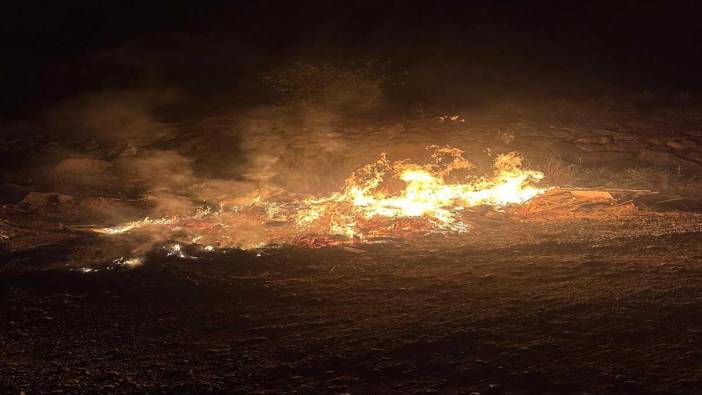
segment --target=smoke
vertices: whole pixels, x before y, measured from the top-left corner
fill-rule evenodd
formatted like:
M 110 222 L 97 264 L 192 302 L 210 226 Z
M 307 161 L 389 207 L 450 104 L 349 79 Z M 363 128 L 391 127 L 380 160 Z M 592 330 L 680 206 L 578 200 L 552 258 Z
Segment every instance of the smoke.
M 198 208 L 245 204 L 255 199 L 287 199 L 303 195 L 327 193 L 339 189 L 345 177 L 357 166 L 378 153 L 362 151 L 354 140 L 367 134 L 364 129 L 349 127 L 349 120 L 378 110 L 383 104 L 382 78 L 373 74 L 368 63 L 355 67 L 317 66 L 293 64 L 272 72 L 250 76 L 261 81 L 274 96 L 268 105 L 235 107 L 216 116 L 192 117 L 173 116 L 174 110 L 182 109 L 197 99 L 176 88 L 110 90 L 88 93 L 62 102 L 45 112 L 36 124 L 37 131 L 53 141 L 28 160 L 24 170 L 32 174 L 35 191 L 60 193 L 74 198 L 71 203 L 62 205 L 52 218 L 69 224 L 82 223 L 110 225 L 143 217 L 164 217 L 190 214 Z M 110 201 L 115 204 L 96 204 L 101 201 Z
M 63 134 L 62 138 L 76 141 L 90 139 L 104 145 L 114 145 L 120 148 L 126 145 L 141 147 L 168 137 L 172 130 L 167 124 L 157 118 L 156 113 L 158 109 L 175 101 L 178 97 L 175 90 L 113 90 L 90 94 L 63 102 L 47 112 L 44 118 L 45 125 L 54 131 Z
M 387 80 L 373 62 L 347 66 L 293 64 L 261 74 L 249 75 L 271 91 L 268 103 L 245 106 L 233 105 L 225 110 L 218 109 L 209 114 L 188 113 L 188 106 L 203 98 L 178 88 L 118 89 L 87 93 L 59 104 L 42 115 L 38 126 L 45 135 L 56 139 L 30 161 L 26 170 L 33 173 L 35 191 L 62 193 L 69 197 L 49 209 L 37 206 L 34 216 L 75 228 L 79 225 L 107 228 L 149 217 L 153 220 L 174 218 L 175 223 L 198 212 L 222 211 L 223 216 L 235 211 L 235 207 L 258 201 L 294 201 L 310 195 L 320 196 L 341 190 L 347 177 L 361 166 L 375 160 L 385 151 L 391 159 L 408 159 L 423 163 L 430 154 L 424 147 L 433 144 L 447 144 L 451 136 L 428 133 L 412 122 L 397 123 L 397 113 L 387 117 Z M 159 231 L 111 236 L 76 250 L 75 262 L 81 264 L 143 255 L 156 244 L 167 242 L 170 236 L 182 241 L 216 244 L 217 240 L 195 240 L 187 225 L 174 231 Z M 255 246 L 263 240 L 273 240 L 258 220 L 241 221 L 227 238 L 230 245 Z
M 270 96 L 266 103 L 219 105 L 210 112 L 201 112 L 203 96 L 176 84 L 166 88 L 160 83 L 141 89 L 108 89 L 86 93 L 59 103 L 41 115 L 36 127 L 50 142 L 28 161 L 25 170 L 32 174 L 34 191 L 60 193 L 71 198 L 49 207 L 34 207 L 32 217 L 78 229 L 82 224 L 102 228 L 145 219 L 186 217 L 201 210 L 225 210 L 257 201 L 290 201 L 311 195 L 322 196 L 341 189 L 347 176 L 386 150 L 395 158 L 415 158 L 426 153 L 424 146 L 441 141 L 408 139 L 407 135 L 419 135 L 401 124 L 383 124 L 387 107 L 386 78 L 377 62 L 343 65 L 290 63 L 264 73 L 249 74 Z M 167 242 L 172 232 L 115 235 L 76 249 L 74 260 L 78 264 L 144 255 L 154 244 Z M 248 246 L 266 238 L 259 222 L 240 223 L 233 237 Z M 187 230 L 183 230 L 179 240 L 188 240 Z
M 440 136 L 427 136 L 421 130 L 394 123 L 383 124 L 388 108 L 388 88 L 399 81 L 388 70 L 388 63 L 372 61 L 338 65 L 327 63 L 286 63 L 262 73 L 247 74 L 270 96 L 266 104 L 221 106 L 207 114 L 188 110 L 191 105 L 201 107 L 204 98 L 182 87 L 101 90 L 64 101 L 43 114 L 39 125 L 47 136 L 61 136 L 57 143 L 32 159 L 27 167 L 36 181 L 35 190 L 62 193 L 76 198 L 66 208 L 65 224 L 80 222 L 108 226 L 149 216 L 153 218 L 187 215 L 206 207 L 213 209 L 245 204 L 256 200 L 288 200 L 310 195 L 323 195 L 340 190 L 346 177 L 358 167 L 375 159 L 383 151 L 392 157 L 422 160 L 427 145 L 449 143 Z M 98 198 L 119 202 L 111 212 L 109 205 L 83 204 Z M 135 55 L 123 48 L 120 56 L 128 58 Z M 67 213 L 82 209 L 81 216 Z

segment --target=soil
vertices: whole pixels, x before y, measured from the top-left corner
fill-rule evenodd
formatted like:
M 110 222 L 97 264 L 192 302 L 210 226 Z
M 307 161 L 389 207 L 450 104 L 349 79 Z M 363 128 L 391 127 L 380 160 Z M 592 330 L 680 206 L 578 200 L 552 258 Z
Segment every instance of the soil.
M 316 249 L 282 247 L 251 251 L 233 250 L 206 252 L 190 247 L 186 258 L 175 258 L 156 248 L 141 266 L 131 269 L 106 266 L 93 271 L 41 266 L 46 256 L 60 257 L 64 252 L 55 245 L 5 256 L 2 277 L 2 306 L 0 324 L 0 393 L 122 394 L 127 393 L 175 394 L 196 393 L 243 394 L 255 393 L 510 394 L 693 394 L 702 392 L 702 223 L 700 214 L 643 212 L 629 218 L 485 224 L 471 233 L 449 237 L 435 235 L 375 244 Z
M 674 112 L 643 120 L 629 113 L 598 119 L 577 109 L 576 115 L 561 111 L 547 120 L 525 121 L 521 109 L 513 120 L 478 118 L 455 124 L 429 119 L 375 127 L 347 125 L 332 133 L 311 134 L 305 131 L 257 133 L 247 140 L 248 157 L 259 158 L 244 175 L 257 181 L 268 180 L 296 193 L 333 192 L 352 170 L 385 152 L 393 158 L 412 158 L 431 144 L 447 144 L 466 149 L 466 157 L 489 167 L 493 153 L 518 150 L 556 186 L 652 189 L 662 194 L 650 202 L 622 203 L 604 214 L 553 218 L 550 212 L 529 210 L 508 220 L 485 215 L 468 233 L 450 236 L 433 235 L 317 249 L 280 246 L 246 251 L 235 249 L 208 251 L 196 246 L 184 246 L 183 258 L 168 254 L 168 242 L 155 245 L 141 265 L 132 268 L 111 261 L 122 253 L 115 241 L 79 231 L 80 226 L 117 224 L 149 215 L 158 219 L 158 209 L 191 207 L 179 182 L 167 194 L 153 195 L 164 187 L 162 174 L 198 174 L 204 169 L 165 166 L 184 158 L 207 157 L 199 148 L 220 144 L 218 130 L 229 131 L 233 120 L 215 119 L 210 122 L 213 133 L 202 133 L 202 124 L 141 148 L 102 146 L 93 141 L 58 142 L 41 135 L 0 145 L 8 164 L 17 156 L 50 158 L 69 151 L 77 157 L 57 166 L 41 185 L 26 182 L 32 173 L 10 172 L 0 187 L 0 373 L 0 393 L 17 394 L 367 394 L 702 394 L 702 182 L 702 135 L 698 110 L 685 118 Z M 245 194 L 254 182 L 227 182 L 208 180 L 213 197 L 219 189 Z M 125 178 L 124 166 L 156 179 Z M 160 198 L 166 208 L 147 206 L 149 196 Z M 231 147 L 222 143 L 222 155 L 231 156 Z M 84 177 L 65 177 L 85 168 Z

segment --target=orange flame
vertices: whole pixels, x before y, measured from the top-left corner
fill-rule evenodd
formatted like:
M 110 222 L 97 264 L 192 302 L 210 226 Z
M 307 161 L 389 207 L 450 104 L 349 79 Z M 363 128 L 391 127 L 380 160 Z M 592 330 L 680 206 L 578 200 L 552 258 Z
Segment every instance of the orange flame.
M 469 227 L 457 217 L 463 209 L 479 205 L 503 206 L 523 203 L 546 190 L 535 186 L 543 177 L 543 173 L 522 168 L 522 157 L 516 152 L 498 155 L 494 163 L 494 174 L 487 176 L 471 175 L 474 165 L 463 157 L 463 151 L 449 146 L 442 147 L 432 146 L 433 152 L 430 163 L 421 165 L 406 160 L 390 162 L 383 153 L 376 162 L 361 167 L 347 179 L 341 191 L 321 198 L 312 197 L 291 202 L 266 202 L 255 198 L 249 205 L 224 208 L 218 212 L 199 211 L 195 216 L 166 218 L 154 220 L 148 218 L 114 227 L 95 230 L 105 234 L 118 234 L 149 226 L 176 226 L 181 230 L 194 221 L 210 222 L 211 227 L 194 227 L 199 229 L 226 228 L 232 231 L 242 224 L 240 216 L 255 212 L 259 213 L 260 226 L 272 221 L 286 224 L 284 234 L 299 237 L 306 234 L 341 235 L 348 238 L 363 239 L 368 236 L 391 232 L 398 227 L 378 226 L 379 221 L 422 221 L 421 231 L 436 231 L 465 232 Z M 264 235 L 262 244 L 269 242 Z
M 475 167 L 464 158 L 461 150 L 449 147 L 434 147 L 433 162 L 424 166 L 405 161 L 388 162 L 384 154 L 377 162 L 359 169 L 347 179 L 343 191 L 321 199 L 309 199 L 304 201 L 303 207 L 296 216 L 297 225 L 303 227 L 315 222 L 332 209 L 334 218 L 330 224 L 329 233 L 337 233 L 349 236 L 359 236 L 356 226 L 359 219 L 370 219 L 376 217 L 399 218 L 426 218 L 440 230 L 465 231 L 467 226 L 456 219 L 454 213 L 470 207 L 484 204 L 498 206 L 522 203 L 545 191 L 531 185 L 543 178 L 543 173 L 521 168 L 522 157 L 515 152 L 499 155 L 495 162 L 495 174 L 491 177 L 470 177 L 463 183 L 447 183 L 444 178 L 456 170 L 468 170 Z M 388 179 L 397 178 L 406 184 L 398 194 L 389 194 L 382 189 Z

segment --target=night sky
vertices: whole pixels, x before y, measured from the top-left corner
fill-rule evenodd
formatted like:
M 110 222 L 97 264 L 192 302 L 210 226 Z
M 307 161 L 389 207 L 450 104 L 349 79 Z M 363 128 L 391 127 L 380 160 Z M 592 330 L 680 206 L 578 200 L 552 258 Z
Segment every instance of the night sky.
M 479 64 L 510 76 L 501 84 L 513 87 L 514 77 L 559 92 L 558 84 L 572 82 L 581 87 L 594 80 L 622 89 L 693 93 L 702 87 L 702 4 L 696 1 L 597 1 L 575 2 L 549 1 L 219 1 L 118 1 L 8 1 L 0 6 L 3 61 L 0 67 L 0 77 L 4 92 L 0 104 L 0 118 L 28 117 L 70 97 L 100 90 L 171 86 L 203 101 L 237 100 L 260 72 L 286 62 L 308 59 L 341 63 L 351 59 L 383 59 L 406 65 L 435 60 Z

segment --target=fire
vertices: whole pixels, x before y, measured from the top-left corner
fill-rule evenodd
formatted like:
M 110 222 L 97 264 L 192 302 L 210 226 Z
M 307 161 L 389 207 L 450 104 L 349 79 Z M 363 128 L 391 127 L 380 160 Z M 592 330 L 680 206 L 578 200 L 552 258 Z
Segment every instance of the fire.
M 495 174 L 490 177 L 469 177 L 462 183 L 447 183 L 445 179 L 455 171 L 473 169 L 473 165 L 464 158 L 461 150 L 449 147 L 432 147 L 435 151 L 430 164 L 419 165 L 406 161 L 389 162 L 384 155 L 377 161 L 360 169 L 347 179 L 343 191 L 325 198 L 304 200 L 303 208 L 297 215 L 297 225 L 303 227 L 318 220 L 331 211 L 332 218 L 329 233 L 363 237 L 358 232 L 359 222 L 380 218 L 424 218 L 437 229 L 461 232 L 467 230 L 467 225 L 456 219 L 455 213 L 470 207 L 484 204 L 498 206 L 522 203 L 545 191 L 531 185 L 544 177 L 542 173 L 521 168 L 522 159 L 516 152 L 498 156 L 495 162 Z M 395 178 L 401 180 L 405 185 L 399 192 L 392 194 L 385 189 L 386 182 Z
M 140 228 L 158 226 L 190 231 L 192 240 L 204 241 L 211 244 L 241 247 L 266 244 L 273 241 L 297 239 L 309 235 L 337 236 L 352 240 L 362 240 L 373 237 L 418 232 L 465 232 L 470 228 L 460 217 L 461 212 L 468 208 L 480 205 L 503 206 L 523 203 L 545 191 L 535 185 L 543 178 L 543 173 L 522 168 L 522 157 L 516 152 L 498 155 L 494 161 L 494 173 L 488 176 L 474 174 L 475 166 L 463 157 L 463 151 L 456 148 L 431 146 L 433 152 L 429 163 L 420 165 L 407 160 L 389 161 L 384 153 L 378 160 L 355 171 L 346 181 L 341 191 L 324 197 L 309 197 L 293 201 L 281 202 L 253 199 L 248 205 L 227 207 L 222 206 L 218 212 L 201 211 L 192 216 L 163 218 L 154 220 L 148 218 L 114 227 L 97 229 L 97 232 L 111 235 L 124 233 Z M 256 233 L 259 240 L 243 241 L 232 234 L 237 233 Z
M 173 218 L 164 218 L 153 220 L 147 217 L 142 220 L 127 222 L 127 223 L 113 227 L 105 228 L 99 228 L 94 230 L 95 232 L 109 235 L 126 233 L 134 229 L 140 228 L 149 225 L 165 225 L 169 224 L 173 222 Z

